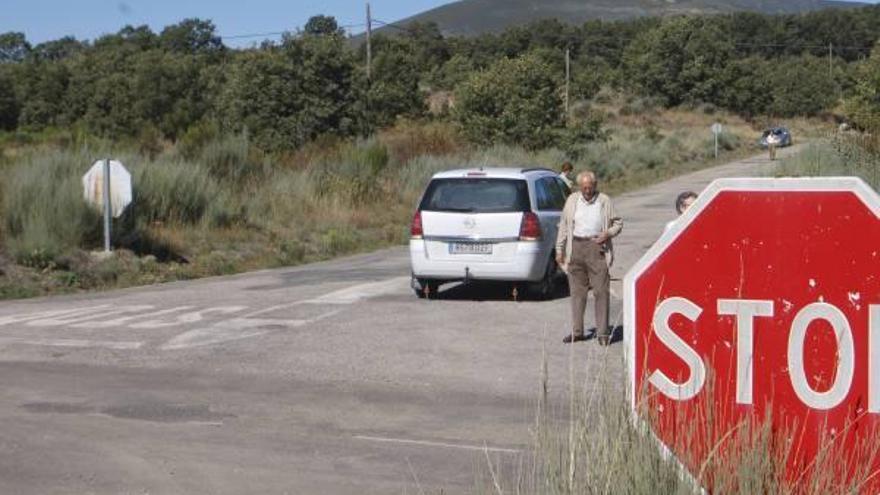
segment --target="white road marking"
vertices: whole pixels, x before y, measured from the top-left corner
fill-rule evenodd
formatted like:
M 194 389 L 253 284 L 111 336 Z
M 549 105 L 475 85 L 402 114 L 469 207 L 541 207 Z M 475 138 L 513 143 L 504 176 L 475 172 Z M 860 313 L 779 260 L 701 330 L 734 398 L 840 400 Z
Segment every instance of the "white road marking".
M 231 314 L 245 310 L 248 306 L 226 306 L 224 307 L 214 307 L 187 313 L 180 315 L 171 321 L 153 320 L 134 324 L 129 326 L 129 328 L 142 329 L 154 329 L 171 327 L 200 322 L 204 320 L 204 315 L 210 313 Z
M 4 338 L 0 340 L 0 344 L 12 344 L 53 347 L 99 348 L 104 348 L 118 350 L 133 350 L 141 348 L 144 342 L 106 341 L 100 341 L 76 339 L 30 339 Z
M 409 284 L 409 277 L 396 277 L 390 279 L 356 285 L 307 300 L 288 303 L 257 310 L 236 318 L 218 321 L 207 327 L 194 329 L 175 336 L 159 348 L 166 350 L 174 350 L 208 345 L 254 337 L 282 328 L 297 328 L 337 314 L 342 310 L 334 310 L 309 319 L 295 320 L 252 318 L 259 315 L 306 304 L 351 305 L 369 298 L 396 292 Z M 91 307 L 14 315 L 0 318 L 0 326 L 19 322 L 31 327 L 65 327 L 89 329 L 100 329 L 122 327 L 133 329 L 161 329 L 203 322 L 208 314 L 228 315 L 246 310 L 248 306 L 229 306 L 213 307 L 181 313 L 195 308 L 191 306 L 181 306 L 158 310 L 152 305 L 115 306 L 110 303 Z M 121 342 L 72 339 L 0 339 L 0 342 L 36 345 L 70 347 L 101 347 L 117 349 L 138 349 L 143 346 L 143 342 Z M 169 320 L 162 318 L 176 313 L 178 315 Z M 133 320 L 145 320 L 134 324 Z
M 311 304 L 328 304 L 347 305 L 356 303 L 362 300 L 377 296 L 395 292 L 402 286 L 408 286 L 411 277 L 405 277 L 397 277 L 378 282 L 374 282 L 356 285 L 348 288 L 335 291 L 303 302 Z
M 49 319 L 59 317 L 70 317 L 88 313 L 94 311 L 101 310 L 110 307 L 110 305 L 100 305 L 91 307 L 73 309 L 48 311 L 33 313 L 18 314 L 0 318 L 0 326 L 11 324 L 43 319 Z
M 305 301 L 293 301 L 295 302 L 287 303 L 283 304 L 269 307 L 250 312 L 241 316 L 241 318 L 245 318 L 249 319 L 255 316 L 276 311 L 283 309 L 286 309 L 300 305 L 303 305 Z
M 49 327 L 60 326 L 73 326 L 78 323 L 84 322 L 89 320 L 98 319 L 110 316 L 153 309 L 152 305 L 134 305 L 130 306 L 120 306 L 100 312 L 77 315 L 68 315 L 62 318 L 53 318 L 34 320 L 27 323 L 27 326 Z
M 503 453 L 521 453 L 520 449 L 514 449 L 494 447 L 438 442 L 419 440 L 396 438 L 357 435 L 352 438 L 360 440 L 387 443 L 393 443 L 432 447 L 460 449 L 463 450 L 496 452 Z
M 165 350 L 173 350 L 203 346 L 258 336 L 272 331 L 272 329 L 259 328 L 274 325 L 293 328 L 307 324 L 308 320 L 265 320 L 253 319 L 249 320 L 237 318 L 216 323 L 210 327 L 191 330 L 176 336 L 160 347 Z
M 133 320 L 147 318 L 153 318 L 187 310 L 194 308 L 193 306 L 180 306 L 178 307 L 168 309 L 122 317 L 111 320 L 95 322 L 93 321 L 71 325 L 71 326 L 79 328 L 107 328 L 124 326 Z
M 244 339 L 263 335 L 284 328 L 288 329 L 301 327 L 338 314 L 342 310 L 333 310 L 313 318 L 301 320 L 237 318 L 218 322 L 210 327 L 191 330 L 176 336 L 159 347 L 164 350 L 177 350 L 216 344 Z

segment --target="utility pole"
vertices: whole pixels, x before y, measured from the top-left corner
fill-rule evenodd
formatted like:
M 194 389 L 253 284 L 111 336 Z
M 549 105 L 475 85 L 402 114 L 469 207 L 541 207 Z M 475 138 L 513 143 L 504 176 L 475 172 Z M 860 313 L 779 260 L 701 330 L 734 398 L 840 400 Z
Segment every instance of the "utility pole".
M 568 125 L 570 118 L 570 49 L 566 47 L 565 56 L 565 66 L 566 70 L 565 89 L 565 95 L 564 99 L 565 105 L 565 117 L 566 125 Z
M 829 78 L 833 80 L 833 44 L 829 42 Z
M 367 80 L 370 81 L 371 79 L 371 63 L 372 59 L 371 42 L 371 36 L 372 32 L 371 25 L 371 12 L 370 5 L 368 2 L 366 5 L 366 70 Z

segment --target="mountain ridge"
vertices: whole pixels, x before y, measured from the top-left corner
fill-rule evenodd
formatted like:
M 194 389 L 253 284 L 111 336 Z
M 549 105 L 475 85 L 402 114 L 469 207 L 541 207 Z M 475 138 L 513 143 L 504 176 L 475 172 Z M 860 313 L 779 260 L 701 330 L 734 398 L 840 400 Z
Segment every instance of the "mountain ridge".
M 720 14 L 746 11 L 768 14 L 795 14 L 831 8 L 857 8 L 871 4 L 830 0 L 580 0 L 458 0 L 394 22 L 395 25 L 405 25 L 415 22 L 435 22 L 445 35 L 473 36 L 485 33 L 502 31 L 507 28 L 553 17 L 569 24 L 580 24 L 592 20 L 623 20 L 651 16 L 668 16 L 692 14 Z M 376 31 L 386 31 L 387 26 Z

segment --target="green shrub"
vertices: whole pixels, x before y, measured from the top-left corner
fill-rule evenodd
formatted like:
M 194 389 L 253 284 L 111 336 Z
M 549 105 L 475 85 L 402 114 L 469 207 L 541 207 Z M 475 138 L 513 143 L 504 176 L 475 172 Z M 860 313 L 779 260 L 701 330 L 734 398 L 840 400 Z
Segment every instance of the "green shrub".
M 630 97 L 620 109 L 620 115 L 634 115 L 634 116 L 657 113 L 658 110 L 663 104 L 662 100 L 656 97 L 646 96 L 639 97 Z
M 303 262 L 307 253 L 307 245 L 298 239 L 286 239 L 280 243 L 278 260 L 281 265 L 295 265 Z
M 217 228 L 227 228 L 237 225 L 244 225 L 252 222 L 248 217 L 248 211 L 246 206 L 236 194 L 226 189 L 221 189 L 210 201 L 206 215 L 210 226 Z
M 345 227 L 335 227 L 328 230 L 321 236 L 320 243 L 323 253 L 330 256 L 350 252 L 357 248 L 359 241 L 357 233 L 353 228 L 347 226 Z
M 147 124 L 143 126 L 138 134 L 137 141 L 137 148 L 141 156 L 145 156 L 152 160 L 156 158 L 161 152 L 163 148 L 162 143 L 162 134 L 156 126 L 151 124 Z
M 20 299 L 36 297 L 40 295 L 40 291 L 37 287 L 18 281 L 8 281 L 0 280 L 0 300 L 13 299 Z
M 380 176 L 389 164 L 389 154 L 384 145 L 374 140 L 369 140 L 358 144 L 345 150 L 339 158 L 312 166 L 309 170 L 309 178 L 313 185 L 313 189 L 319 197 L 334 197 L 350 204 L 358 205 L 376 201 L 380 199 L 381 185 Z
M 251 144 L 247 134 L 238 134 L 225 136 L 207 142 L 202 149 L 199 161 L 212 176 L 220 180 L 225 180 L 235 183 L 239 183 L 264 176 L 265 170 L 265 164 L 261 153 L 255 148 Z
M 44 268 L 56 257 L 69 249 L 95 246 L 100 243 L 102 226 L 99 212 L 84 201 L 81 176 L 87 169 L 89 161 L 84 155 L 66 152 L 46 152 L 32 155 L 20 161 L 8 171 L 2 184 L 3 214 L 7 246 L 11 254 L 22 264 Z
M 569 156 L 576 160 L 585 154 L 588 146 L 592 143 L 598 141 L 604 141 L 608 139 L 609 135 L 602 127 L 602 119 L 592 114 L 588 118 L 575 122 L 570 126 L 560 131 L 560 136 L 558 139 L 559 147 L 565 151 Z
M 237 272 L 238 261 L 237 257 L 229 253 L 221 251 L 213 251 L 206 256 L 200 261 L 200 265 L 204 268 L 206 274 L 210 276 L 217 276 L 233 274 Z
M 456 89 L 456 105 L 452 113 L 467 138 L 476 144 L 487 145 L 502 143 L 520 145 L 530 149 L 536 149 L 552 146 L 557 140 L 556 132 L 564 127 L 563 105 L 558 86 L 558 80 L 546 62 L 534 55 L 526 55 L 515 59 L 502 59 L 483 72 L 476 73 Z
M 219 194 L 219 188 L 216 182 L 204 167 L 190 163 L 171 161 L 159 161 L 146 163 L 137 167 L 134 176 L 134 194 L 130 212 L 136 220 L 148 223 L 155 222 L 176 222 L 191 224 L 201 221 Z
M 727 132 L 721 132 L 718 137 L 718 144 L 720 150 L 731 151 L 738 148 L 740 146 L 741 140 L 739 136 L 735 134 Z
M 190 161 L 194 161 L 200 156 L 202 151 L 207 144 L 218 139 L 220 135 L 219 125 L 213 120 L 202 120 L 189 127 L 176 143 L 178 152 L 186 159 Z

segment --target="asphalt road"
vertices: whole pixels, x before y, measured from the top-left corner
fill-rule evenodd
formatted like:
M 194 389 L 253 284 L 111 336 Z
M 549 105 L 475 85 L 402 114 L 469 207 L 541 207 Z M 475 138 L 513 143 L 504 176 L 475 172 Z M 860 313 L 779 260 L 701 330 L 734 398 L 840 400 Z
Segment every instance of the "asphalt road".
M 280 493 L 303 494 L 469 493 L 484 485 L 489 457 L 495 469 L 514 473 L 528 452 L 543 363 L 547 363 L 552 401 L 565 400 L 571 356 L 579 369 L 576 379 L 603 373 L 623 393 L 623 345 L 601 348 L 592 341 L 566 347 L 560 342 L 568 329 L 568 299 L 514 302 L 507 287 L 489 286 L 449 287 L 436 302 L 417 300 L 409 288 L 408 254 L 403 247 L 307 266 L 104 293 L 0 303 L 0 493 L 133 493 Z M 614 198 L 626 224 L 616 243 L 617 261 L 611 275 L 618 280 L 655 240 L 673 215 L 673 198 L 684 189 L 700 190 L 717 177 L 767 175 L 773 164 L 756 157 L 699 172 Z M 621 323 L 620 280 L 613 282 L 612 322 Z

